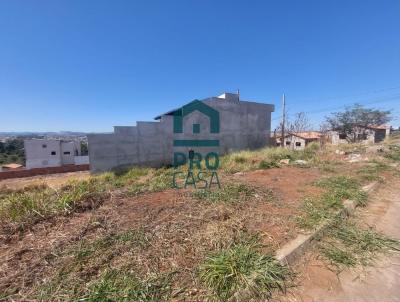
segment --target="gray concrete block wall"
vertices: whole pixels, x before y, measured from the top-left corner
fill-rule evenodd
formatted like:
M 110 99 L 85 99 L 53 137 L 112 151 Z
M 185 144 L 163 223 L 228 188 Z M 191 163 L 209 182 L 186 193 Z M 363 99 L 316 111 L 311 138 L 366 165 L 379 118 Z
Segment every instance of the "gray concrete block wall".
M 160 121 L 152 122 L 137 122 L 137 126 L 115 126 L 113 134 L 92 134 L 88 135 L 90 162 L 92 171 L 105 171 L 132 165 L 139 165 L 156 167 L 173 164 L 173 152 L 183 152 L 187 154 L 190 149 L 203 154 L 213 151 L 220 154 L 245 149 L 254 149 L 268 145 L 270 137 L 271 119 L 271 113 L 275 110 L 273 105 L 251 102 L 239 101 L 236 94 L 227 94 L 227 99 L 215 97 L 204 99 L 203 102 L 220 112 L 220 133 L 210 133 L 210 127 L 209 118 L 196 110 L 183 118 L 183 133 L 173 134 L 173 115 L 162 115 Z M 173 139 L 214 139 L 220 141 L 220 147 L 198 147 L 194 148 L 184 147 L 173 147 Z M 200 124 L 200 134 L 193 133 L 193 124 Z

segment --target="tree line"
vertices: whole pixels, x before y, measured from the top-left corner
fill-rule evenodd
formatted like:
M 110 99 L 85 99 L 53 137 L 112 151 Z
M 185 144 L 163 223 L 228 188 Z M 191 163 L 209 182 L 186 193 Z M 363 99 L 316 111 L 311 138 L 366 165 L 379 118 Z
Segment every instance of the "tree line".
M 24 140 L 21 138 L 12 138 L 14 139 L 9 139 L 4 142 L 0 142 L 0 165 L 2 165 L 10 163 L 18 163 L 24 165 L 25 163 L 24 144 Z

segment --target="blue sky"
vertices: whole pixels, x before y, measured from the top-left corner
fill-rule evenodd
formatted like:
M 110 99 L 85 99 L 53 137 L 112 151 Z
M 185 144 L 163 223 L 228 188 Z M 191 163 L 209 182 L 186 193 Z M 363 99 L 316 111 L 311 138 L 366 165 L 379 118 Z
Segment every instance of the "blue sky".
M 137 120 L 150 120 L 155 116 L 194 99 L 217 95 L 225 91 L 235 91 L 239 88 L 243 99 L 277 104 L 273 127 L 280 116 L 280 101 L 282 93 L 286 93 L 289 113 L 308 112 L 316 127 L 330 111 L 355 102 L 366 103 L 373 107 L 385 109 L 395 109 L 393 125 L 400 125 L 400 1 L 293 1 L 231 1 L 203 0 L 135 1 L 67 0 L 35 1 L 1 0 L 0 6 L 0 131 L 112 131 L 112 125 L 134 125 Z

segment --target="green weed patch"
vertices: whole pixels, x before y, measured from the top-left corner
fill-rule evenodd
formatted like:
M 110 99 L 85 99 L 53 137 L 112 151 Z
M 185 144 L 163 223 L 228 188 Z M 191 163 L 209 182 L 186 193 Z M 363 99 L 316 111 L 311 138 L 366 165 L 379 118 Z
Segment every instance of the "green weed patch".
M 381 254 L 391 251 L 400 251 L 400 242 L 390 238 L 372 229 L 363 229 L 353 223 L 338 221 L 335 227 L 331 228 L 327 237 L 321 242 L 320 247 L 323 256 L 333 265 L 339 270 L 341 270 L 346 267 L 353 267 L 357 265 L 366 266 L 372 264 L 375 259 Z
M 317 186 L 327 190 L 318 198 L 306 199 L 302 207 L 303 214 L 296 218 L 299 227 L 303 229 L 313 229 L 320 225 L 324 220 L 333 218 L 335 211 L 343 207 L 343 201 L 347 199 L 355 201 L 359 205 L 363 206 L 366 204 L 368 196 L 365 192 L 361 190 L 360 184 L 353 178 L 342 176 L 337 177 L 331 177 L 319 180 L 314 184 Z
M 261 297 L 269 297 L 274 289 L 284 291 L 286 286 L 286 282 L 290 275 L 288 268 L 282 265 L 270 254 L 265 255 L 260 252 L 259 247 L 255 242 L 248 242 L 235 245 L 228 249 L 222 250 L 208 257 L 200 267 L 199 272 L 200 279 L 208 288 L 214 299 L 221 301 L 226 301 L 238 291 L 250 286 L 254 295 Z

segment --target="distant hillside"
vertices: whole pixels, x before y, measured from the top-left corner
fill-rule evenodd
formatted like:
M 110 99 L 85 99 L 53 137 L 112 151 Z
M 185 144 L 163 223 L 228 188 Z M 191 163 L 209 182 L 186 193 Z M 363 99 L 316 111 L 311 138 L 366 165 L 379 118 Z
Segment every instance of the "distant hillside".
M 88 133 L 82 132 L 65 131 L 53 132 L 34 132 L 27 131 L 23 132 L 0 132 L 0 137 L 9 137 L 14 136 L 12 137 L 20 136 L 24 137 L 26 136 L 30 137 L 31 136 L 86 136 L 87 134 Z

